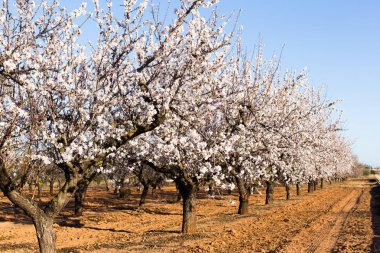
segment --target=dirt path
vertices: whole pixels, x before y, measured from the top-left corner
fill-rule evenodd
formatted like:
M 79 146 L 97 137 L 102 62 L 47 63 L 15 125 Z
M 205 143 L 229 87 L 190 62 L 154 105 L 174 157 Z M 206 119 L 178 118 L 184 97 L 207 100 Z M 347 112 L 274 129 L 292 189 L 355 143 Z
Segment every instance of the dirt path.
M 292 196 L 292 200 L 286 201 L 283 187 L 275 187 L 275 203 L 270 206 L 264 205 L 264 196 L 257 194 L 251 197 L 250 215 L 237 215 L 237 195 L 225 196 L 221 199 L 209 199 L 203 193 L 197 201 L 198 215 L 198 234 L 180 235 L 179 231 L 181 223 L 181 204 L 172 202 L 176 197 L 173 187 L 160 192 L 160 199 L 149 198 L 144 208 L 136 209 L 138 195 L 133 195 L 129 201 L 117 199 L 112 193 L 108 193 L 96 187 L 89 192 L 88 205 L 83 217 L 79 218 L 72 217 L 72 205 L 67 208 L 55 225 L 57 232 L 57 245 L 60 252 L 105 252 L 109 253 L 120 252 L 298 252 L 370 252 L 374 244 L 379 245 L 380 235 L 372 228 L 380 225 L 380 216 L 376 226 L 374 213 L 379 213 L 380 208 L 373 204 L 380 201 L 380 189 L 376 193 L 367 180 L 354 180 L 339 184 L 334 184 L 310 194 L 303 188 L 301 196 Z M 0 199 L 0 252 L 37 252 L 34 229 L 29 220 L 19 212 L 14 215 L 13 209 L 5 199 Z M 374 194 L 378 194 L 378 199 L 374 201 Z
M 292 237 L 292 241 L 281 251 L 285 252 L 318 252 L 323 253 L 332 251 L 335 245 L 339 235 L 342 230 L 344 221 L 345 221 L 352 210 L 358 203 L 363 193 L 363 189 L 352 189 L 350 193 L 342 199 L 335 203 L 328 212 L 321 214 L 318 218 L 314 220 L 306 227 L 297 234 Z
M 249 232 L 244 237 L 245 241 L 238 240 L 238 243 L 233 244 L 223 252 L 226 252 L 238 249 L 243 252 L 330 252 L 335 248 L 337 240 L 341 235 L 347 233 L 352 234 L 358 238 L 358 247 L 351 251 L 350 247 L 346 247 L 347 241 L 342 243 L 341 250 L 347 248 L 346 252 L 370 252 L 373 234 L 371 220 L 369 219 L 362 219 L 359 227 L 346 228 L 345 221 L 349 218 L 359 205 L 361 205 L 361 212 L 359 216 L 371 216 L 370 204 L 371 192 L 368 182 L 365 181 L 361 182 L 355 182 L 355 185 L 347 184 L 336 186 L 304 196 L 294 199 L 290 202 L 283 202 L 277 207 L 272 207 L 271 212 L 267 213 L 262 211 L 258 214 L 265 217 L 264 224 L 256 220 L 255 224 L 241 225 L 247 227 Z M 357 231 L 360 227 L 362 229 L 359 237 Z M 365 197 L 365 202 L 361 200 Z

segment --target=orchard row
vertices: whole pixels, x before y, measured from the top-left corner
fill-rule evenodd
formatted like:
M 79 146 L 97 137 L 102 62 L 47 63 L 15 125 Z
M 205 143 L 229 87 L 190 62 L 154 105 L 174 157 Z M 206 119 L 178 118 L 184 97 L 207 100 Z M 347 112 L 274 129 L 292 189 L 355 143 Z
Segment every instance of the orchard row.
M 125 175 L 145 169 L 174 180 L 183 199 L 183 233 L 194 232 L 196 228 L 195 199 L 198 190 L 202 185 L 211 184 L 231 190 L 236 187 L 240 196 L 239 214 L 247 213 L 249 196 L 254 188 L 266 184 L 270 192 L 276 182 L 299 185 L 322 179 L 344 178 L 351 173 L 354 163 L 349 142 L 339 133 L 341 129 L 340 113 L 335 107 L 335 102 L 327 101 L 322 91 L 309 83 L 305 72 L 282 71 L 278 59 L 265 60 L 260 45 L 252 59 L 240 47 L 241 42 L 231 21 L 210 8 L 217 1 L 195 0 L 179 0 L 173 13 L 160 13 L 160 7 L 148 5 L 148 1 L 127 0 L 113 4 L 109 0 L 104 6 L 95 0 L 88 9 L 84 3 L 77 10 L 69 11 L 56 0 L 16 1 L 12 4 L 5 0 L 0 0 L 0 189 L 9 200 L 24 210 L 34 223 L 41 252 L 55 252 L 54 219 L 72 197 L 81 198 L 90 182 L 100 173 L 119 180 Z M 50 201 L 41 206 L 21 190 L 31 178 L 53 170 L 63 173 L 65 180 L 58 192 Z

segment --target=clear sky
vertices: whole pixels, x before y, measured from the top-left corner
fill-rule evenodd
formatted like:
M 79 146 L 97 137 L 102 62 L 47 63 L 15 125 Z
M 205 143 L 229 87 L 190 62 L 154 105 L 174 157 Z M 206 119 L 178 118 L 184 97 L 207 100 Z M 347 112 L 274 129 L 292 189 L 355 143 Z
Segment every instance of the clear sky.
M 272 54 L 279 54 L 284 43 L 285 45 L 281 62 L 284 67 L 295 70 L 300 70 L 306 66 L 309 72 L 309 78 L 313 85 L 322 85 L 326 87 L 328 99 L 342 99 L 339 108 L 343 110 L 345 122 L 346 134 L 354 143 L 354 153 L 358 156 L 360 161 L 374 166 L 380 166 L 380 0 L 320 0 L 316 1 L 294 0 L 289 1 L 279 0 L 219 0 L 219 11 L 226 14 L 241 9 L 239 24 L 243 26 L 243 38 L 247 49 L 253 48 L 261 35 L 264 43 L 264 51 L 269 58 Z
M 218 7 L 219 12 L 227 15 L 241 10 L 238 25 L 243 27 L 243 41 L 248 51 L 252 51 L 257 44 L 260 36 L 263 41 L 265 54 L 268 59 L 274 54 L 279 55 L 281 48 L 285 44 L 281 60 L 283 69 L 300 70 L 307 67 L 312 85 L 326 87 L 327 99 L 342 99 L 339 108 L 343 110 L 345 134 L 354 142 L 354 152 L 361 162 L 374 166 L 380 166 L 380 33 L 380 0 L 316 0 L 312 1 L 298 0 L 220 0 Z M 79 5 L 81 1 L 76 2 L 62 1 L 62 4 L 71 7 Z M 162 3 L 164 11 L 167 0 L 150 0 L 155 4 Z M 114 6 L 119 6 L 122 0 L 114 0 Z M 177 0 L 172 0 L 171 6 L 178 4 Z M 83 28 L 91 30 L 89 26 Z

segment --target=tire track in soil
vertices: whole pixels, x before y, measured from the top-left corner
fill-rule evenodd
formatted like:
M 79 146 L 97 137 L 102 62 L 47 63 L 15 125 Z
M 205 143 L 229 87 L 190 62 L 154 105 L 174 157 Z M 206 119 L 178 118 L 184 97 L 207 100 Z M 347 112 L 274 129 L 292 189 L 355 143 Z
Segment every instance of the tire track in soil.
M 306 194 L 300 198 L 296 198 L 293 203 L 289 202 L 283 202 L 275 206 L 268 207 L 260 206 L 260 210 L 254 209 L 252 213 L 253 217 L 248 217 L 241 219 L 237 222 L 231 221 L 236 230 L 241 230 L 249 224 L 247 228 L 239 238 L 234 237 L 234 242 L 231 242 L 226 246 L 216 252 L 230 252 L 238 249 L 242 252 L 279 252 L 291 242 L 293 237 L 312 224 L 322 216 L 330 212 L 336 203 L 352 192 L 347 189 L 333 187 L 322 191 L 318 191 L 317 195 L 312 194 L 310 195 Z M 272 231 L 271 235 L 266 234 L 267 231 Z M 274 228 L 273 221 L 276 224 Z M 248 250 L 251 247 L 252 251 Z M 254 222 L 251 222 L 253 218 Z
M 311 247 L 309 252 L 331 252 L 335 246 L 340 234 L 344 224 L 348 217 L 352 212 L 358 205 L 363 194 L 363 190 L 362 189 L 358 195 L 360 195 L 353 198 L 337 213 L 336 218 L 335 224 L 331 223 L 329 227 L 330 229 L 329 233 L 324 235 L 323 241 L 319 240 L 319 244 L 318 246 L 318 242 Z M 358 192 L 357 189 L 356 192 Z M 317 246 L 319 247 L 314 247 Z
M 363 193 L 363 189 L 359 190 L 354 188 L 348 195 L 336 203 L 329 209 L 330 211 L 326 213 L 322 213 L 317 219 L 313 219 L 311 223 L 308 224 L 307 228 L 301 230 L 295 235 L 292 238 L 286 245 L 282 245 L 280 252 L 322 252 L 331 252 L 336 243 L 344 223 L 349 215 L 355 208 L 358 204 Z

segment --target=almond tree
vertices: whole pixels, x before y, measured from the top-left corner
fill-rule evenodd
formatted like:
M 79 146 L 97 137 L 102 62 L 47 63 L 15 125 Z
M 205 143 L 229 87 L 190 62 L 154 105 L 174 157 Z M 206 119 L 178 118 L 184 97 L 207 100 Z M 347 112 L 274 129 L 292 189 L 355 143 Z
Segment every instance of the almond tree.
M 213 155 L 215 151 L 215 146 L 212 141 L 213 133 L 217 132 L 218 124 L 215 120 L 217 104 L 224 99 L 220 94 L 224 85 L 224 74 L 216 75 L 219 69 L 226 65 L 223 58 L 219 58 L 219 65 L 216 61 L 212 66 L 205 67 L 209 70 L 208 86 L 196 93 L 192 93 L 192 96 L 187 98 L 183 96 L 181 99 L 189 99 L 185 105 L 178 106 L 175 102 L 171 109 L 172 113 L 163 124 L 150 133 L 143 136 L 134 142 L 135 147 L 131 149 L 139 154 L 126 154 L 132 160 L 137 157 L 136 163 L 140 166 L 148 166 L 174 180 L 181 196 L 183 201 L 183 210 L 182 233 L 192 233 L 196 232 L 196 196 L 200 187 L 208 182 L 213 181 L 218 185 L 221 183 L 224 176 L 221 172 L 221 167 L 216 163 Z M 207 77 L 206 72 L 201 78 Z
M 223 116 L 215 123 L 220 125 L 219 132 L 214 134 L 213 140 L 217 140 L 218 163 L 224 167 L 224 172 L 233 177 L 239 192 L 239 214 L 244 214 L 248 212 L 248 202 L 251 189 L 258 186 L 263 180 L 266 184 L 266 203 L 269 204 L 273 199 L 273 182 L 281 180 L 286 184 L 289 198 L 290 183 L 299 180 L 302 175 L 316 175 L 316 169 L 308 164 L 315 164 L 314 158 L 310 154 L 318 155 L 320 151 L 314 147 L 321 147 L 323 140 L 336 133 L 339 128 L 339 120 L 334 121 L 334 104 L 322 99 L 321 92 L 314 89 L 308 84 L 305 72 L 298 75 L 288 72 L 282 80 L 279 76 L 279 67 L 277 61 L 273 60 L 267 63 L 263 62 L 262 53 L 260 49 L 256 57 L 255 65 L 251 62 L 238 57 L 234 63 L 229 65 L 229 84 L 227 89 L 228 97 L 220 110 Z M 323 166 L 320 160 L 318 164 L 321 170 L 329 170 Z

